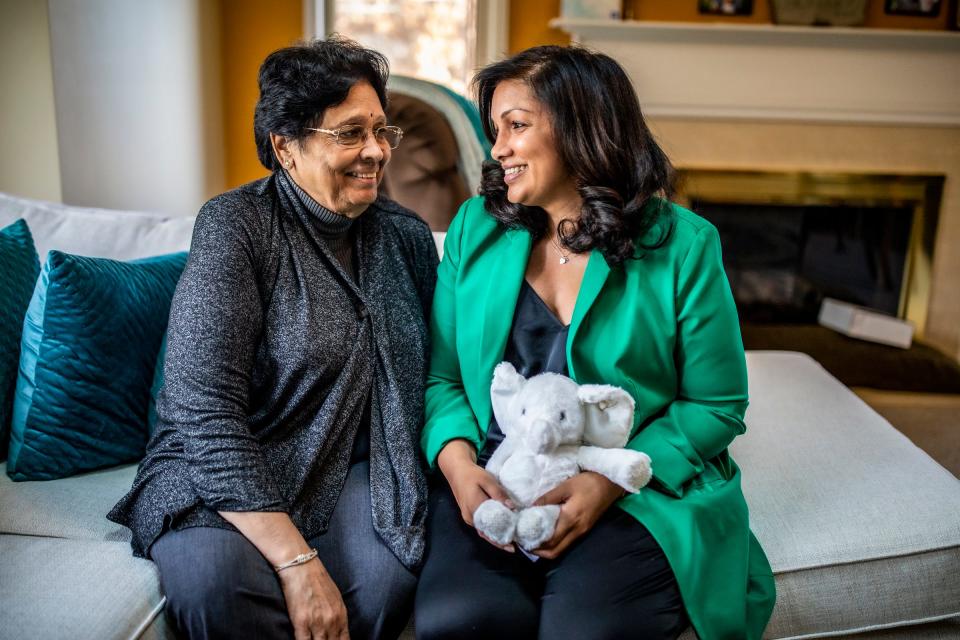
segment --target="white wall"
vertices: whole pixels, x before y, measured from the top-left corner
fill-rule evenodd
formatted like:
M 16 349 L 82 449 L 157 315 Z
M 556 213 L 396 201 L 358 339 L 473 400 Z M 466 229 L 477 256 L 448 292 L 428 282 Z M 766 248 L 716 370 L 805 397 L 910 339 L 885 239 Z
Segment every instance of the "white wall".
M 654 117 L 889 124 L 960 127 L 960 84 L 957 80 L 960 63 L 960 40 L 955 33 L 933 30 L 797 27 L 778 25 L 604 21 L 561 19 L 551 22 L 569 31 L 577 42 L 606 53 L 621 63 L 633 81 L 645 114 Z
M 49 27 L 46 2 L 34 0 L 0 0 L 0 191 L 24 197 L 55 201 L 61 200 L 61 185 L 58 158 L 56 122 L 51 65 Z
M 63 200 L 68 204 L 161 212 L 176 215 L 192 215 L 207 198 L 223 189 L 218 30 L 215 4 L 204 0 L 49 0 L 50 29 Z

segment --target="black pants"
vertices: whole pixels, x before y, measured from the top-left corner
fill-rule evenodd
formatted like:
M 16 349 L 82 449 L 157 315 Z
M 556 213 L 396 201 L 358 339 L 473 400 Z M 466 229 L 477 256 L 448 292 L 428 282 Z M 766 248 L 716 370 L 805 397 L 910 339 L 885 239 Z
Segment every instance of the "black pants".
M 591 639 L 675 639 L 689 626 L 676 580 L 660 546 L 640 523 L 617 507 L 611 508 L 584 537 L 577 541 L 559 559 L 532 562 L 518 552 L 511 555 L 489 544 L 462 520 L 455 499 L 444 481 L 435 484 L 430 502 L 427 555 L 415 598 L 415 626 L 418 640 L 459 639 Z
M 279 579 L 269 563 L 245 537 L 233 531 L 208 527 L 197 527 L 166 532 L 150 548 L 150 556 L 159 568 L 161 585 L 167 598 L 166 614 L 179 635 L 195 639 L 233 638 L 256 639 L 288 639 L 294 637 Z M 346 605 L 351 640 L 392 639 L 399 636 L 409 619 L 416 579 L 381 541 L 372 524 L 368 462 L 352 465 L 326 533 L 307 542 L 318 551 L 321 560 L 339 589 Z

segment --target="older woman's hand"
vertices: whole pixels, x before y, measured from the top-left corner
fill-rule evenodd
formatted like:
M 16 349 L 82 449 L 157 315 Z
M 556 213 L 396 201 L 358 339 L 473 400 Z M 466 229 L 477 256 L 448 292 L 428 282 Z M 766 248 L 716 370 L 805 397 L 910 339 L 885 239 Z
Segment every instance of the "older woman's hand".
M 278 573 L 288 612 L 297 640 L 343 640 L 348 639 L 347 612 L 339 590 L 319 559 L 315 559 L 284 569 Z M 288 515 L 282 512 L 239 512 L 219 511 L 221 515 L 253 543 L 273 567 L 283 564 L 298 555 L 308 552 L 310 548 Z
M 291 622 L 296 640 L 345 640 L 349 638 L 346 608 L 338 588 L 318 558 L 301 565 L 288 568 L 279 573 L 280 580 Z
M 448 483 L 460 509 L 461 516 L 468 525 L 473 526 L 473 515 L 480 504 L 489 499 L 497 500 L 513 508 L 507 493 L 494 476 L 476 463 L 476 451 L 471 444 L 463 440 L 453 440 L 443 447 L 437 459 L 438 465 Z M 491 544 L 512 553 L 515 549 L 513 544 L 499 545 L 480 533 L 482 538 Z
M 565 481 L 538 499 L 534 505 L 558 504 L 561 508 L 553 536 L 532 553 L 546 559 L 556 559 L 574 542 L 592 528 L 599 519 L 616 500 L 624 495 L 623 489 L 602 475 L 592 472 L 582 472 Z

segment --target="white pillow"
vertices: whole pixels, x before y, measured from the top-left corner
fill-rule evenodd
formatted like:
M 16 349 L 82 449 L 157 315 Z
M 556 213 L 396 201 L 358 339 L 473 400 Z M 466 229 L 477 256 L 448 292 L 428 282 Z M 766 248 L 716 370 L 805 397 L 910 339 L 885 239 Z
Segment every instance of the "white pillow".
M 175 217 L 139 212 L 79 207 L 28 199 L 0 193 L 0 229 L 21 217 L 26 220 L 32 234 L 41 262 L 45 262 L 46 253 L 52 248 L 71 254 L 127 260 L 189 250 L 195 217 Z M 433 237 L 441 260 L 446 232 L 433 232 Z
M 47 252 L 52 249 L 78 255 L 127 260 L 189 250 L 195 217 L 175 217 L 149 213 L 78 207 L 27 199 L 0 193 L 0 227 L 4 227 L 19 218 L 25 219 L 31 231 L 41 262 L 45 262 Z

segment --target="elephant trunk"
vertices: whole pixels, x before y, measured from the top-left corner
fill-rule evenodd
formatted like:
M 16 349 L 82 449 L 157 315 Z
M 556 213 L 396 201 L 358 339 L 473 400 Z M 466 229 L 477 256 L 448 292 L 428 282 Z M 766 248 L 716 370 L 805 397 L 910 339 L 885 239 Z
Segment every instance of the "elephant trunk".
M 539 454 L 546 454 L 555 450 L 560 443 L 560 435 L 555 425 L 546 420 L 539 419 L 534 421 L 527 432 L 525 438 L 527 447 L 531 450 Z

